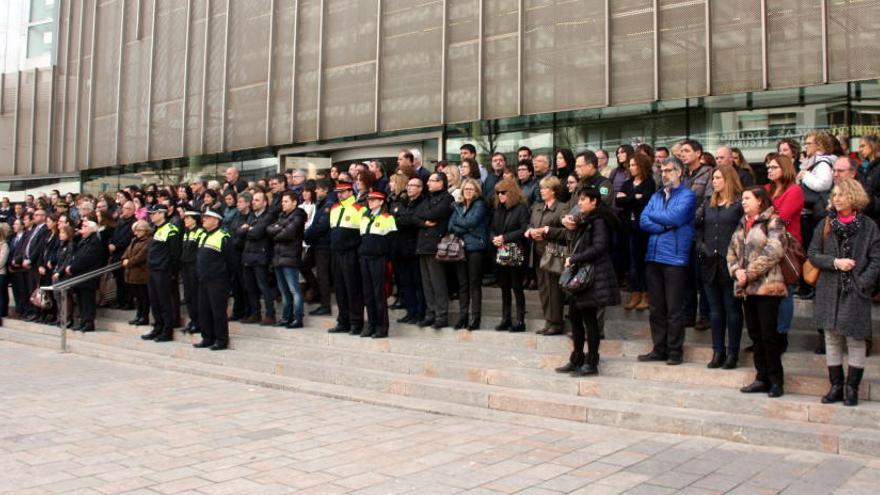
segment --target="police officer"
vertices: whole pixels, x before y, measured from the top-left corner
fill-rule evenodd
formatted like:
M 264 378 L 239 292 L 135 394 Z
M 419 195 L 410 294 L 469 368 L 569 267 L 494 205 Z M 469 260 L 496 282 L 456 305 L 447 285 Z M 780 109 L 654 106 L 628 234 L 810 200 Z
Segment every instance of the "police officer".
M 229 292 L 229 281 L 237 268 L 237 256 L 230 235 L 218 227 L 224 217 L 214 209 L 207 209 L 203 215 L 202 222 L 206 233 L 200 239 L 197 254 L 197 270 L 199 286 L 199 321 L 202 337 L 202 341 L 193 345 L 197 348 L 209 348 L 213 351 L 228 349 L 229 337 L 227 311 Z
M 184 218 L 185 231 L 183 235 L 180 264 L 181 262 L 181 276 L 183 281 L 184 297 L 190 320 L 183 330 L 184 333 L 199 333 L 199 299 L 198 282 L 196 270 L 196 255 L 200 241 L 205 236 L 205 232 L 200 224 L 201 213 L 197 211 L 184 211 Z
M 360 243 L 360 222 L 365 210 L 363 206 L 356 203 L 351 182 L 339 182 L 335 189 L 339 201 L 330 208 L 330 246 L 332 254 L 332 269 L 334 280 L 334 289 L 338 308 L 337 325 L 329 330 L 329 333 L 343 333 L 360 334 L 363 328 L 363 314 L 364 310 L 361 275 L 358 259 L 358 247 Z
M 154 321 L 153 330 L 147 334 L 140 336 L 145 340 L 153 340 L 157 342 L 165 342 L 173 340 L 173 332 L 174 324 L 172 308 L 173 289 L 172 273 L 178 270 L 181 248 L 181 234 L 179 229 L 166 220 L 169 213 L 167 206 L 158 203 L 150 209 L 150 219 L 156 229 L 148 247 L 147 264 L 149 273 L 148 284 L 149 298 Z
M 364 297 L 367 309 L 368 325 L 361 333 L 361 337 L 387 338 L 389 329 L 389 320 L 385 284 L 386 267 L 390 256 L 394 234 L 397 230 L 395 218 L 387 212 L 385 206 L 386 196 L 382 192 L 374 191 L 368 194 L 367 199 L 368 211 L 361 217 L 360 226 L 361 242 L 358 250 Z

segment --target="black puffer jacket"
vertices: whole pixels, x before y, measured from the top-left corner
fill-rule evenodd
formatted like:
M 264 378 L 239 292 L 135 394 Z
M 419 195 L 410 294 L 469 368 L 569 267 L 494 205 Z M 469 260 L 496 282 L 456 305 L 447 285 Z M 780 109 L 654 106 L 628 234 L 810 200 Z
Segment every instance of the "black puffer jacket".
M 416 211 L 419 206 L 424 200 L 424 195 L 420 195 L 414 200 L 410 200 L 403 192 L 391 205 L 390 212 L 394 215 L 398 230 L 397 236 L 392 249 L 392 256 L 398 258 L 411 258 L 416 256 L 417 238 L 420 230 L 419 225 L 420 221 L 416 216 Z
M 271 239 L 266 230 L 274 221 L 274 218 L 271 211 L 267 207 L 259 217 L 253 211 L 249 214 L 246 223 L 249 227 L 246 231 L 239 226 L 239 232 L 243 235 L 245 242 L 241 260 L 243 265 L 248 266 L 267 266 L 270 262 L 272 256 L 271 243 Z
M 530 219 L 530 211 L 526 204 L 519 203 L 510 208 L 502 204 L 496 205 L 490 225 L 490 240 L 499 235 L 503 235 L 505 242 L 517 242 L 526 253 L 527 241 L 524 234 L 528 227 Z
M 589 289 L 573 296 L 572 303 L 579 308 L 598 308 L 616 305 L 620 303 L 620 294 L 617 283 L 617 278 L 610 255 L 612 247 L 613 230 L 618 224 L 618 219 L 608 207 L 602 205 L 580 220 L 578 228 L 575 233 L 571 259 L 572 263 L 592 263 L 594 268 L 594 279 L 593 286 Z
M 419 222 L 419 230 L 417 236 L 416 255 L 435 255 L 441 238 L 446 234 L 449 220 L 453 211 L 454 198 L 445 190 L 432 193 L 415 208 L 415 215 Z M 430 228 L 424 223 L 430 220 L 436 224 Z
M 271 263 L 276 267 L 300 267 L 302 262 L 304 232 L 307 214 L 300 207 L 289 213 L 282 213 L 276 221 L 267 228 L 267 232 L 274 242 L 274 255 Z

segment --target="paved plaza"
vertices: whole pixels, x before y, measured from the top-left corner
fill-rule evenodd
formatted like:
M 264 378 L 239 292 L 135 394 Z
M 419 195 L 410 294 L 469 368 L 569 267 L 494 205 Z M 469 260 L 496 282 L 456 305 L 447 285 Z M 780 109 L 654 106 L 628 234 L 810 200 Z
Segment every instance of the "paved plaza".
M 787 493 L 798 495 L 828 493 L 877 493 L 880 488 L 880 460 L 748 446 L 703 438 L 648 433 L 552 421 L 542 428 L 540 418 L 479 419 L 437 415 L 239 384 L 0 342 L 0 493 L 159 494 L 220 494 L 345 493 L 481 494 L 628 493 Z

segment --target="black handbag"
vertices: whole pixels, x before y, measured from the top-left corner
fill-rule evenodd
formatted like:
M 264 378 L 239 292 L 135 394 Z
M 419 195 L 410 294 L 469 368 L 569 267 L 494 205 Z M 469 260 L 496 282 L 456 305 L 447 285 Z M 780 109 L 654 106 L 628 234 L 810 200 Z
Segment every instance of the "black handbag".
M 569 294 L 578 294 L 592 287 L 594 280 L 594 265 L 591 263 L 582 263 L 578 264 L 574 264 L 564 269 L 559 279 L 560 288 L 565 292 Z
M 439 243 L 436 255 L 436 259 L 442 262 L 458 262 L 465 259 L 465 248 L 463 239 L 451 233 L 450 233 L 441 238 Z

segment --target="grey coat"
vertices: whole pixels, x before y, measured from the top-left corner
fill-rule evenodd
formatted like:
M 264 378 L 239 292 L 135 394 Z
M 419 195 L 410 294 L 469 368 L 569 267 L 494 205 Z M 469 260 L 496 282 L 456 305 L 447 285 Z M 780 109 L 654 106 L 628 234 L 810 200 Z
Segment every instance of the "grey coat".
M 838 290 L 842 274 L 833 267 L 833 260 L 838 257 L 839 247 L 835 234 L 830 232 L 823 245 L 824 221 L 816 227 L 808 253 L 809 259 L 820 271 L 814 303 L 814 327 L 832 331 L 839 335 L 861 339 L 870 337 L 872 333 L 871 309 L 872 303 L 871 296 L 880 272 L 880 230 L 874 222 L 860 213 L 863 225 L 854 241 L 854 249 L 853 258 L 855 262 L 854 273 L 857 289 L 843 296 Z

